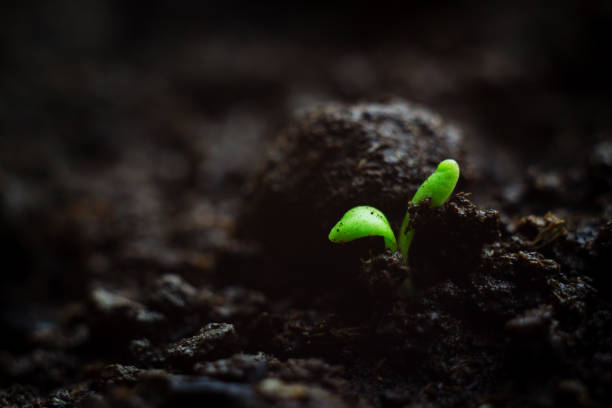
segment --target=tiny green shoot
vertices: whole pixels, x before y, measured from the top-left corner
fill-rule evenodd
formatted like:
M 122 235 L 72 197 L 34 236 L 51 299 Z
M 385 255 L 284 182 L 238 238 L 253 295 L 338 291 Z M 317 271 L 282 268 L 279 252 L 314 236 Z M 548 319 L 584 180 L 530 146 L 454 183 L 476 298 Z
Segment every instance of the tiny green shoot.
M 394 252 L 397 251 L 397 244 L 395 236 L 385 215 L 376 208 L 368 206 L 358 206 L 349 210 L 331 230 L 329 236 L 330 241 L 337 243 L 342 243 L 369 236 L 379 236 L 383 237 L 385 244 L 385 248 L 389 249 Z
M 385 215 L 378 209 L 368 206 L 358 206 L 349 210 L 332 229 L 329 235 L 330 242 L 342 243 L 369 236 L 383 236 L 386 248 L 395 252 L 398 248 L 395 236 Z M 435 172 L 429 176 L 416 192 L 411 201 L 413 203 L 418 203 L 429 198 L 431 207 L 441 206 L 449 197 L 454 189 L 459 177 L 459 167 L 456 161 L 452 159 L 446 159 L 439 164 Z M 402 224 L 399 236 L 399 248 L 405 265 L 408 261 L 408 253 L 415 231 L 410 228 L 410 215 L 407 211 Z
M 419 188 L 413 197 L 411 202 L 416 204 L 430 197 L 430 208 L 438 207 L 445 203 L 452 193 L 458 180 L 460 172 L 458 164 L 454 159 L 446 159 L 439 164 L 435 172 L 429 176 L 423 184 Z M 409 228 L 410 220 L 410 214 L 407 212 L 402 223 L 399 236 L 399 245 L 404 264 L 408 264 L 408 253 L 415 233 L 414 229 Z

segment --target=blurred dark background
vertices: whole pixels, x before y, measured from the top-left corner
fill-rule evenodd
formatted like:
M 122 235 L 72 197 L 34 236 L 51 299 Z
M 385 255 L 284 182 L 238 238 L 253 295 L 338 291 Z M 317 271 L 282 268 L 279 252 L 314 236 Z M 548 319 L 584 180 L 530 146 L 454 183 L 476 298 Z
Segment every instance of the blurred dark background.
M 425 105 L 462 126 L 476 162 L 501 184 L 523 174 L 528 166 L 562 168 L 592 158 L 593 148 L 610 139 L 611 126 L 610 25 L 612 19 L 611 1 L 542 2 L 522 1 L 396 2 L 384 7 L 367 1 L 304 6 L 286 3 L 264 4 L 249 2 L 137 2 L 92 0 L 48 2 L 3 2 L 0 14 L 0 228 L 3 257 L 0 304 L 4 310 L 21 309 L 25 298 L 31 304 L 83 296 L 87 284 L 110 273 L 121 274 L 141 269 L 176 269 L 187 258 L 195 271 L 214 270 L 215 251 L 231 242 L 232 221 L 240 206 L 239 196 L 250 174 L 261 164 L 265 147 L 296 109 L 327 101 L 359 101 L 394 95 Z

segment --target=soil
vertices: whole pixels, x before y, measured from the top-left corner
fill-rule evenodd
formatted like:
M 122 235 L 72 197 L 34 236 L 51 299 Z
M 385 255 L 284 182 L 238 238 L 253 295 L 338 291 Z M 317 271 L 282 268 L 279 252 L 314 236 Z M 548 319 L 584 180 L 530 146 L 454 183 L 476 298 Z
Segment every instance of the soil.
M 279 407 L 611 407 L 612 403 L 612 126 L 607 53 L 593 45 L 612 18 L 609 8 L 558 4 L 558 13 L 512 2 L 492 2 L 473 14 L 459 5 L 443 10 L 427 6 L 373 10 L 324 9 L 300 13 L 279 9 L 269 13 L 251 5 L 237 11 L 225 5 L 212 14 L 198 2 L 174 6 L 155 4 L 145 9 L 118 2 L 89 1 L 7 7 L 0 20 L 4 51 L 0 83 L 0 241 L 3 255 L 0 294 L 0 407 L 164 407 L 187 406 Z M 348 208 L 362 204 L 382 209 L 396 232 L 407 208 L 416 233 L 407 266 L 376 237 L 335 246 L 326 239 L 330 229 Z M 455 157 L 463 171 L 455 193 L 441 208 L 408 201 L 441 159 Z M 349 21 L 361 30 L 349 33 L 338 28 Z M 409 10 L 412 24 L 400 24 Z

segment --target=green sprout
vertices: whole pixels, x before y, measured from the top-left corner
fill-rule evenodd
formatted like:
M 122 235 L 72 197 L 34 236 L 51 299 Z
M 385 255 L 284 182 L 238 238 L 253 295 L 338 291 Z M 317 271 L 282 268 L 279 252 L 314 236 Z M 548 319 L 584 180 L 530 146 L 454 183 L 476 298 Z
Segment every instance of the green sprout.
M 398 247 L 395 236 L 385 215 L 376 208 L 368 206 L 357 206 L 346 212 L 339 222 L 333 227 L 329 235 L 330 242 L 342 243 L 369 236 L 383 236 L 386 248 L 396 252 Z M 437 207 L 442 205 L 450 196 L 456 185 L 460 173 L 458 163 L 452 159 L 446 159 L 439 164 L 435 172 L 431 174 L 419 188 L 413 197 L 411 202 L 416 204 L 430 198 L 430 207 Z M 399 248 L 402 255 L 404 264 L 408 264 L 408 254 L 415 232 L 410 226 L 410 214 L 407 212 L 402 223 L 399 236 Z
M 439 164 L 435 172 L 429 176 L 419 188 L 410 202 L 416 204 L 430 197 L 430 208 L 438 207 L 445 203 L 452 193 L 458 180 L 460 172 L 458 163 L 452 159 L 446 159 Z M 408 211 L 405 216 L 400 229 L 399 242 L 400 251 L 405 265 L 408 261 L 408 252 L 414 236 L 415 231 L 411 227 L 409 230 L 410 219 L 410 215 Z
M 329 236 L 330 241 L 337 243 L 342 243 L 369 236 L 380 236 L 384 238 L 385 248 L 389 249 L 394 252 L 397 251 L 397 244 L 395 236 L 387 219 L 383 213 L 374 207 L 366 206 L 358 206 L 349 210 L 331 230 Z

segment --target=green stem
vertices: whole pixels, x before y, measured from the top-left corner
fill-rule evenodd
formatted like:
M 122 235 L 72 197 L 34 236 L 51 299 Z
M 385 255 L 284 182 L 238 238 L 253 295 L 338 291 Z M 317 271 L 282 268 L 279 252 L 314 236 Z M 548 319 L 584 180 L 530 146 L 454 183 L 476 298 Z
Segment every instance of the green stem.
M 399 245 L 400 249 L 402 255 L 403 263 L 407 265 L 408 263 L 408 255 L 409 249 L 415 233 L 414 229 L 407 230 L 410 222 L 410 217 L 409 213 L 407 213 L 402 223 L 400 231 Z
M 439 163 L 435 172 L 431 174 L 419 188 L 413 197 L 411 202 L 416 204 L 428 198 L 431 198 L 430 207 L 437 207 L 442 205 L 448 199 L 455 187 L 459 177 L 460 172 L 459 167 L 456 161 L 452 159 L 447 159 Z M 414 229 L 408 229 L 410 221 L 410 214 L 407 212 L 402 223 L 399 235 L 399 247 L 402 254 L 404 264 L 408 264 L 408 256 L 410 247 L 415 233 Z

